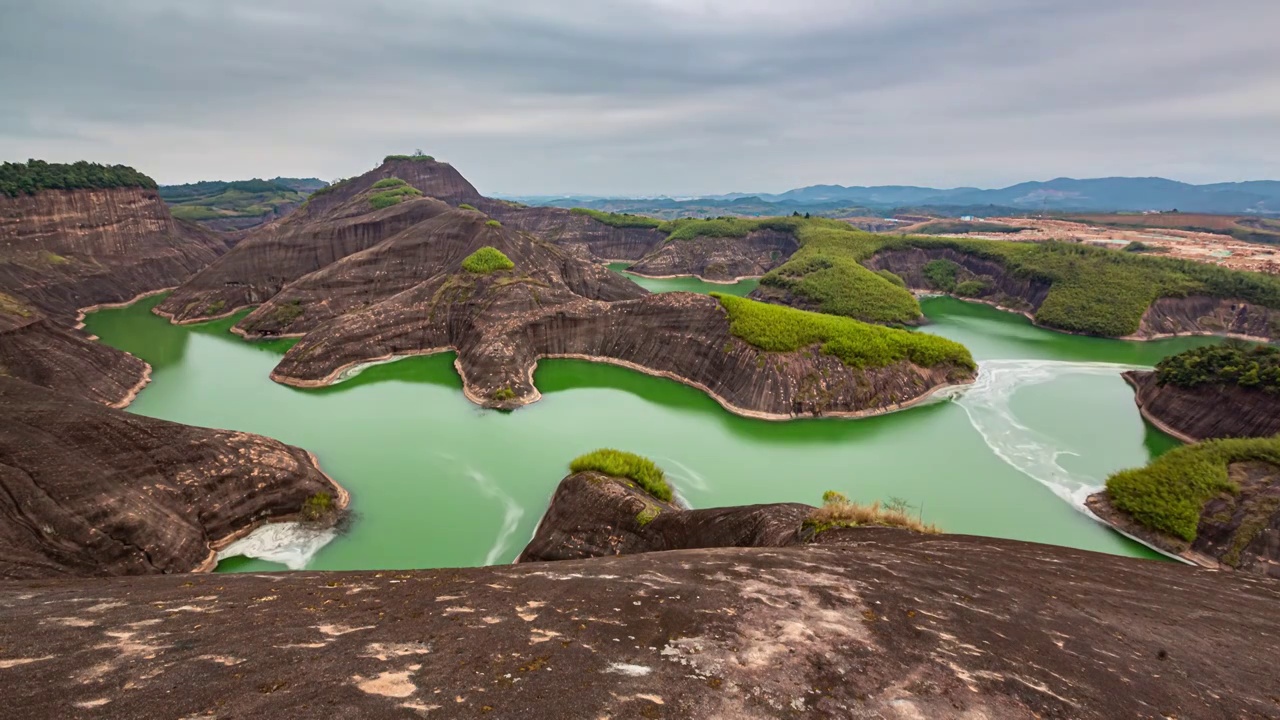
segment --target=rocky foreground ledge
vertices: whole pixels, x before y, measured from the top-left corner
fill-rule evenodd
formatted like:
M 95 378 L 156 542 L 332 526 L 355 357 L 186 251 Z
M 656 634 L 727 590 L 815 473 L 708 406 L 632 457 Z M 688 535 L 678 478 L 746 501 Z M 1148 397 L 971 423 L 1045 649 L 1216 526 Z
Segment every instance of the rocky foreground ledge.
M 305 509 L 332 510 L 345 505 L 347 495 L 320 470 L 308 452 L 271 439 L 245 433 L 192 427 L 125 413 L 78 397 L 59 393 L 0 376 L 0 579 L 88 575 L 131 575 L 211 570 L 216 549 L 265 522 L 295 517 Z
M 1280 649 L 1280 584 L 1160 562 L 1140 561 L 1033 544 L 955 536 L 924 536 L 887 528 L 828 532 L 838 544 L 771 549 L 721 548 L 477 569 L 366 573 L 156 577 L 0 583 L 0 677 L 6 689 L 5 711 L 24 718 L 222 717 L 689 718 L 881 717 L 886 718 L 1231 718 L 1280 716 L 1280 676 L 1273 665 Z

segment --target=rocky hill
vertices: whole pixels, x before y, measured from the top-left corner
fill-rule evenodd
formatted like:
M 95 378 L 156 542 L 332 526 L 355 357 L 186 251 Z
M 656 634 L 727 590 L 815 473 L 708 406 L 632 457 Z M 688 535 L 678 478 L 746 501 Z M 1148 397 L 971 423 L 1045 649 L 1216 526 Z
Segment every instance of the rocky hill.
M 966 351 L 953 344 L 853 323 L 833 330 L 814 318 L 769 319 L 774 324 L 810 327 L 804 340 L 781 347 L 737 329 L 722 300 L 686 294 L 654 296 L 625 279 L 551 241 L 509 227 L 468 203 L 451 204 L 426 196 L 407 179 L 382 176 L 398 168 L 441 174 L 436 185 L 450 187 L 453 170 L 428 160 L 391 161 L 370 175 L 338 185 L 331 195 L 237 246 L 233 251 L 170 296 L 156 311 L 179 322 L 200 321 L 255 304 L 260 306 L 234 327 L 245 337 L 303 336 L 271 375 L 279 382 L 308 388 L 333 383 L 367 363 L 411 355 L 455 350 L 468 398 L 489 407 L 511 409 L 540 398 L 532 383 L 533 366 L 542 357 L 575 357 L 615 363 L 686 382 L 706 391 L 734 412 L 778 419 L 804 415 L 855 415 L 893 410 L 919 400 L 941 385 L 970 381 L 974 369 Z M 842 334 L 886 334 L 880 341 L 896 350 L 869 363 L 824 349 Z M 467 265 L 473 255 L 493 253 L 506 265 L 478 269 Z M 936 357 L 904 348 L 929 343 L 947 345 Z
M 74 395 L 53 392 L 10 378 L 0 377 L 0 491 L 0 578 L 29 578 L 76 575 L 108 576 L 183 572 L 211 569 L 213 548 L 267 521 L 299 515 L 310 498 L 324 495 L 333 511 L 345 505 L 345 493 L 324 475 L 306 451 L 255 435 L 186 426 L 120 412 Z
M 1280 628 L 1280 585 L 1158 561 L 1152 562 L 1012 541 L 861 528 L 824 533 L 825 543 L 777 548 L 711 548 L 473 569 L 155 577 L 0 583 L 1 658 L 7 686 L 6 708 L 17 717 L 265 717 L 646 718 L 1081 718 L 1260 718 L 1280 716 L 1280 677 L 1273 670 Z
M 1155 372 L 1132 371 L 1124 373 L 1125 380 L 1135 389 L 1135 399 L 1144 417 L 1165 432 L 1187 442 L 1195 442 L 1206 439 L 1236 437 L 1269 437 L 1280 433 L 1280 394 L 1231 385 L 1207 384 L 1192 388 L 1160 383 Z

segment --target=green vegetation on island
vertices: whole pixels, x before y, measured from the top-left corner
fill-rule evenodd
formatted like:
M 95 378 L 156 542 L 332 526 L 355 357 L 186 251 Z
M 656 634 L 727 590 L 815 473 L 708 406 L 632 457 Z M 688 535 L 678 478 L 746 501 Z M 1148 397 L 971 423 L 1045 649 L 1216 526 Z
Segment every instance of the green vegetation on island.
M 1239 494 L 1240 490 L 1229 478 L 1228 466 L 1237 462 L 1260 461 L 1280 467 L 1280 436 L 1269 438 L 1212 440 L 1175 449 L 1160 457 L 1145 467 L 1122 471 L 1108 478 L 1106 486 L 1112 504 L 1148 528 L 1191 542 L 1196 539 L 1198 526 L 1205 503 L 1220 493 Z
M 206 181 L 182 185 L 164 186 L 159 188 L 160 197 L 169 205 L 173 217 L 198 222 L 217 220 L 264 219 L 273 214 L 282 214 L 293 207 L 304 203 L 311 193 L 325 189 L 328 184 L 318 179 L 277 178 L 270 180 L 256 179 L 230 182 L 218 181 Z
M 496 248 L 490 246 L 486 246 L 478 249 L 462 261 L 462 267 L 465 271 L 476 274 L 485 274 L 512 269 L 516 266 L 506 255 Z
M 1166 358 L 1156 365 L 1156 381 L 1161 385 L 1172 385 L 1184 388 L 1192 388 L 1202 385 L 1230 385 L 1280 394 L 1280 348 L 1238 341 L 1229 341 L 1223 345 L 1195 348 Z
M 401 202 L 407 197 L 422 197 L 422 192 L 411 186 L 404 180 L 392 177 L 380 180 L 373 185 L 373 189 L 381 191 L 369 196 L 370 205 L 375 211 L 391 207 Z
M 614 477 L 629 479 L 656 499 L 670 503 L 674 495 L 662 469 L 647 458 L 628 452 L 612 449 L 599 449 L 576 458 L 570 464 L 570 472 L 577 473 L 593 471 Z
M 919 317 L 918 304 L 908 291 L 861 265 L 879 252 L 910 249 L 947 250 L 1000 264 L 1010 276 L 1047 282 L 1051 287 L 1036 315 L 1036 322 L 1054 329 L 1116 338 L 1138 332 L 1142 317 L 1155 299 L 1196 294 L 1240 300 L 1280 310 L 1280 278 L 1202 263 L 1061 242 L 1028 243 L 962 238 L 893 237 L 866 233 L 834 220 L 805 220 L 796 232 L 801 247 L 789 261 L 762 277 L 761 286 L 781 288 L 815 304 L 823 312 L 879 323 L 905 323 Z M 927 270 L 939 290 L 977 296 L 987 289 L 984 278 L 972 278 L 951 284 L 951 267 L 938 264 Z M 963 284 L 973 279 L 985 285 Z
M 133 187 L 147 189 L 157 189 L 156 181 L 131 167 L 120 165 L 109 166 L 81 161 L 72 164 L 50 163 L 34 159 L 24 163 L 0 163 L 0 194 L 16 197 L 24 194 L 31 195 L 44 190 L 65 190 L 122 188 Z
M 873 325 L 845 317 L 809 312 L 713 292 L 728 314 L 731 333 L 757 348 L 770 352 L 790 352 L 818 344 L 822 353 L 835 356 L 847 365 L 858 368 L 874 368 L 883 367 L 905 360 L 926 368 L 949 363 L 970 369 L 977 369 L 970 353 L 963 345 L 938 336 Z

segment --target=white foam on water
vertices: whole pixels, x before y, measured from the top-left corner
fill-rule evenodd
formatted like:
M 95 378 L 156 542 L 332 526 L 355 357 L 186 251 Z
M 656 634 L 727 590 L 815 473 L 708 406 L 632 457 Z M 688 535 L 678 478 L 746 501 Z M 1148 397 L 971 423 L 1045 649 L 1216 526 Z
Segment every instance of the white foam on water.
M 264 524 L 245 537 L 234 542 L 217 554 L 218 562 L 231 557 L 247 557 L 282 564 L 295 571 L 305 569 L 317 553 L 337 536 L 337 532 L 331 528 L 320 528 L 296 522 Z
M 467 473 L 477 485 L 483 495 L 500 501 L 504 507 L 504 514 L 503 523 L 493 545 L 487 553 L 484 564 L 489 565 L 495 564 L 506 549 L 525 511 L 515 499 L 485 475 L 469 467 Z
M 1083 511 L 1086 498 L 1103 487 L 1103 479 L 1072 473 L 1058 464 L 1062 456 L 1079 456 L 1079 451 L 1062 446 L 1061 442 L 1019 422 L 1011 407 L 1011 400 L 1017 389 L 1048 382 L 1068 375 L 1116 376 L 1127 370 L 1144 369 L 1139 366 L 1094 362 L 1072 362 L 1041 360 L 994 360 L 981 363 L 978 379 L 974 384 L 947 393 L 966 413 L 971 423 L 994 453 L 1006 463 L 1047 487 L 1064 500 Z

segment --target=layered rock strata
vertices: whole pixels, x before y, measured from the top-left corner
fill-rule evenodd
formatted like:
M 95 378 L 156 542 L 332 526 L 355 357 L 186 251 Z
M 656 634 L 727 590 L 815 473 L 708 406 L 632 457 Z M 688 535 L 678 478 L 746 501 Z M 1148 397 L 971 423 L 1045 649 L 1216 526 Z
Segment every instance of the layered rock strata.
M 215 547 L 268 521 L 298 515 L 308 499 L 326 493 L 334 510 L 345 504 L 345 493 L 320 471 L 308 452 L 258 435 L 186 426 L 121 412 L 73 395 L 58 393 L 0 376 L 0 573 L 1 578 L 32 578 L 77 575 L 133 575 L 210 570 Z

